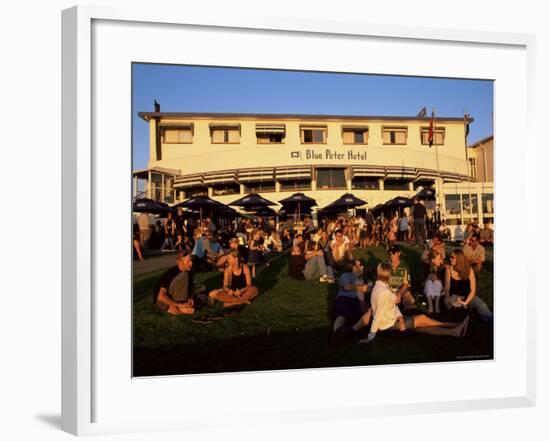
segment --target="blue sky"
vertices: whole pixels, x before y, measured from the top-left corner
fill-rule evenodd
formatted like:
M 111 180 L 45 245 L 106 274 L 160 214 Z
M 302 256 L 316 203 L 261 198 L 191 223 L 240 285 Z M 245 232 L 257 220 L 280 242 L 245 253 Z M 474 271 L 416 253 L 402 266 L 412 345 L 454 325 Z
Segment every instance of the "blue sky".
M 492 134 L 493 82 L 488 80 L 470 80 L 328 73 L 163 65 L 135 63 L 133 69 L 133 169 L 143 168 L 147 166 L 149 147 L 148 124 L 136 115 L 141 111 L 153 111 L 153 100 L 157 99 L 163 112 L 233 112 L 256 113 L 282 113 L 415 116 L 424 105 L 430 114 L 433 106 L 437 116 L 462 117 L 465 110 L 476 120 L 470 125 L 469 144 Z

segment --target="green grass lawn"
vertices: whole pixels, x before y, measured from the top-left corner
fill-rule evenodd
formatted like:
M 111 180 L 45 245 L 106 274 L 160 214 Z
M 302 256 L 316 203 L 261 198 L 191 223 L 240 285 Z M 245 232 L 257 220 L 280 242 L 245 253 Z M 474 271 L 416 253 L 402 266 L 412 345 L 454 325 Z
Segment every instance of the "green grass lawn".
M 271 265 L 263 270 L 254 283 L 260 288 L 260 295 L 252 304 L 244 306 L 238 315 L 221 319 L 208 324 L 193 323 L 190 316 L 172 316 L 161 311 L 152 304 L 152 288 L 164 270 L 134 276 L 133 333 L 134 355 L 134 376 L 141 376 L 288 369 L 448 361 L 468 359 L 491 359 L 493 355 L 493 328 L 472 315 L 467 336 L 463 339 L 415 334 L 378 336 L 370 345 L 357 344 L 357 339 L 344 344 L 336 345 L 330 343 L 331 322 L 329 313 L 337 291 L 337 286 L 314 282 L 293 280 L 287 276 L 287 254 L 274 259 Z M 491 258 L 478 278 L 478 294 L 493 309 L 493 271 Z M 421 274 L 419 248 L 403 247 L 402 256 L 410 265 L 413 285 L 420 292 Z M 356 257 L 362 259 L 371 275 L 379 261 L 388 259 L 383 247 L 355 250 Z M 221 287 L 222 273 L 202 273 L 196 275 L 195 281 L 207 284 L 208 289 Z M 195 316 L 216 314 L 222 311 L 221 305 L 204 307 Z

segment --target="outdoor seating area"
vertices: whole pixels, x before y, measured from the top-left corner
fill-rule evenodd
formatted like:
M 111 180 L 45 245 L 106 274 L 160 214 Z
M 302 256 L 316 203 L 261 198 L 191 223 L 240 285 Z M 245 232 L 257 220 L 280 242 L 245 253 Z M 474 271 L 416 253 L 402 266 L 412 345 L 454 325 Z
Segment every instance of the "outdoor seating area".
M 136 258 L 134 270 L 134 376 L 176 374 L 440 361 L 452 361 L 463 355 L 492 359 L 492 240 L 480 246 L 480 226 L 472 225 L 463 243 L 445 241 L 431 218 L 426 232 L 426 213 L 419 199 L 396 198 L 364 215 L 350 214 L 367 203 L 351 194 L 345 194 L 319 211 L 315 225 L 310 212 L 317 202 L 300 192 L 280 202 L 281 210 L 272 209 L 277 204 L 254 192 L 225 205 L 202 195 L 171 207 L 159 207 L 139 201 L 134 202 L 134 211 L 141 213 L 135 228 L 134 247 Z M 396 312 L 395 328 L 380 326 L 380 295 L 395 296 Z M 141 230 L 140 217 L 160 238 Z M 469 292 L 455 292 L 454 285 L 469 283 Z M 150 226 L 149 212 L 163 217 Z M 162 244 L 156 251 L 150 249 L 151 237 L 154 245 Z M 415 212 L 422 213 L 423 224 L 419 224 Z M 387 287 L 387 294 L 381 294 L 381 287 Z M 389 275 L 384 283 L 384 268 Z M 409 217 L 401 207 L 408 207 Z

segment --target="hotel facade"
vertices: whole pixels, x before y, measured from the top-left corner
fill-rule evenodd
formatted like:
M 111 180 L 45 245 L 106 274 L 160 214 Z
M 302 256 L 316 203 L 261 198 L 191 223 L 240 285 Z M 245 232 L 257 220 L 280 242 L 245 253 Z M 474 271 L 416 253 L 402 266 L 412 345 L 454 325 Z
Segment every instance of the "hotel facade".
M 254 191 L 275 202 L 300 191 L 315 199 L 319 210 L 347 192 L 367 201 L 370 208 L 397 196 L 411 197 L 422 188 L 429 187 L 436 189 L 437 200 L 428 208 L 439 209 L 451 225 L 464 224 L 474 218 L 493 221 L 493 183 L 485 181 L 481 182 L 472 173 L 472 157 L 467 144 L 466 125 L 473 122 L 472 118 L 436 118 L 433 145 L 428 142 L 430 118 L 419 116 L 414 117 L 211 113 L 169 113 L 156 111 L 138 113 L 149 127 L 149 161 L 146 169 L 134 171 L 134 197 L 147 197 L 170 204 L 179 202 L 203 193 L 223 203 L 228 203 L 247 193 Z

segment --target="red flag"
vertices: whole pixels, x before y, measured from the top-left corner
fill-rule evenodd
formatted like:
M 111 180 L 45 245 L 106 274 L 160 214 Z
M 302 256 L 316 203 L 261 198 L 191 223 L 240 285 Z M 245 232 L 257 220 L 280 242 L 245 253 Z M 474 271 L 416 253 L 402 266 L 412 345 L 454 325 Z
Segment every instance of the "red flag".
M 433 147 L 432 146 L 434 142 L 434 133 L 435 117 L 435 113 L 433 109 L 432 112 L 432 116 L 430 122 L 428 133 L 428 141 L 429 147 Z

